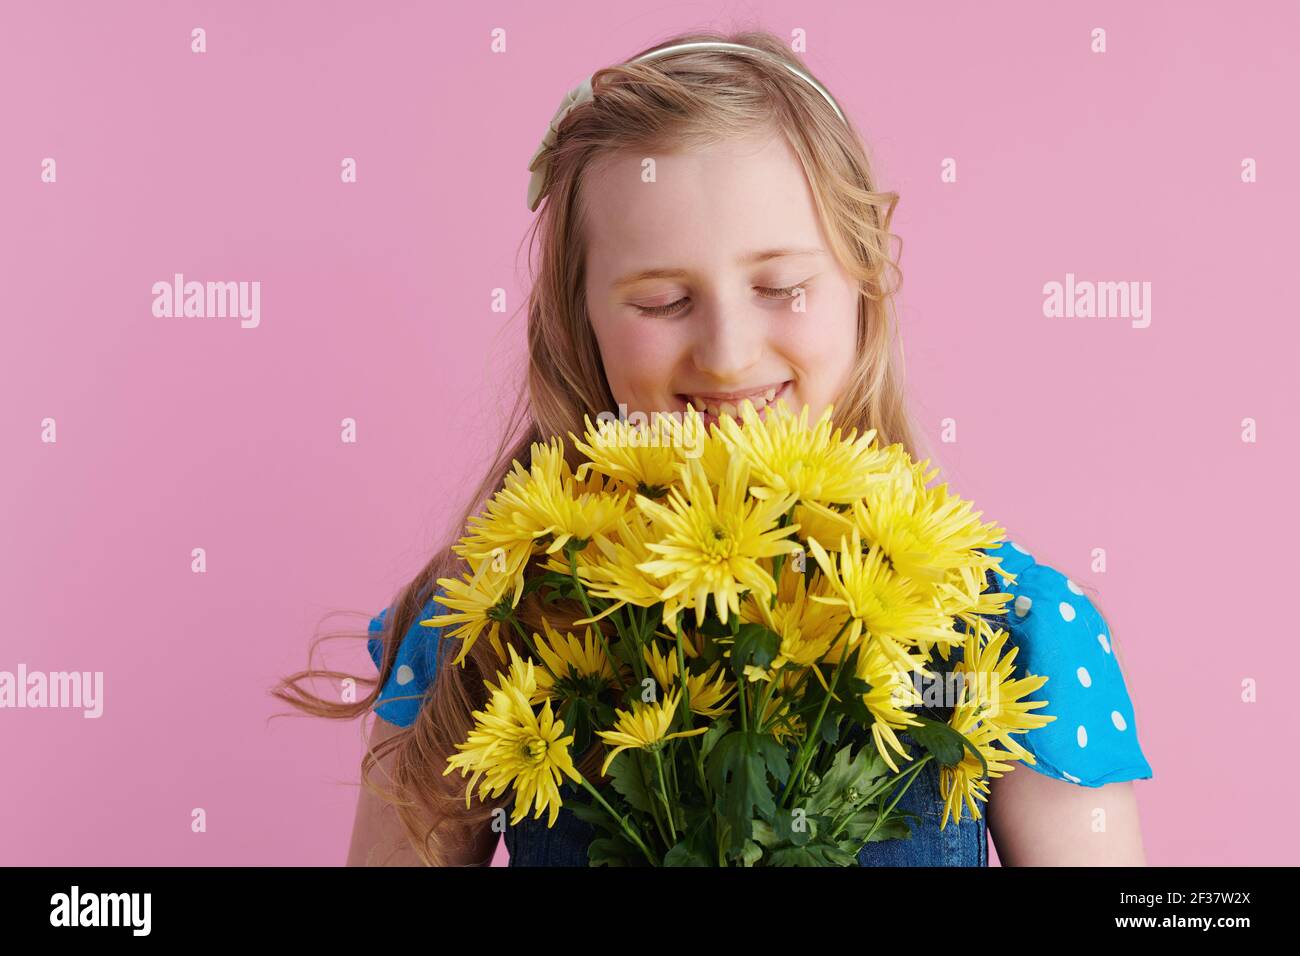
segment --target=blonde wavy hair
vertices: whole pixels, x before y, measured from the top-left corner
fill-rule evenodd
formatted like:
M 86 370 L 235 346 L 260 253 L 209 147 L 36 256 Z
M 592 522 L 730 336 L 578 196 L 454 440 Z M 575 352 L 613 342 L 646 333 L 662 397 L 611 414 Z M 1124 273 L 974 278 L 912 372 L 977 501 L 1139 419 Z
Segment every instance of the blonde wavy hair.
M 560 127 L 544 189 L 545 200 L 527 235 L 533 280 L 527 303 L 528 369 L 489 471 L 466 505 L 460 527 L 501 487 L 514 459 L 528 464 L 532 444 L 554 435 L 583 434 L 584 416 L 616 408 L 584 305 L 583 173 L 607 152 L 632 150 L 644 155 L 706 147 L 724 137 L 778 129 L 797 153 L 836 258 L 860 284 L 857 359 L 833 411 L 835 424 L 862 432 L 874 428 L 881 444 L 900 442 L 913 457 L 920 457 L 903 397 L 902 341 L 897 341 L 894 296 L 902 280 L 889 226 L 899 195 L 879 190 L 862 139 L 812 86 L 790 73 L 778 60 L 808 69 L 777 36 L 759 30 L 729 34 L 697 33 L 678 35 L 641 52 L 695 40 L 738 43 L 770 52 L 772 59 L 709 50 L 674 53 L 643 63 L 625 63 L 598 70 L 592 77 L 594 99 L 573 109 Z M 501 665 L 487 640 L 475 642 L 462 667 L 441 666 L 413 724 L 366 752 L 361 765 L 361 783 L 395 807 L 415 851 L 427 865 L 445 865 L 451 849 L 469 846 L 511 794 L 466 806 L 463 777 L 443 774 L 447 759 L 472 729 L 471 711 L 485 706 L 484 678 L 495 680 Z M 307 670 L 283 678 L 271 693 L 303 712 L 336 719 L 351 719 L 370 713 L 395 664 L 400 642 L 434 592 L 438 578 L 459 576 L 467 567 L 447 542 L 399 593 L 384 622 L 382 659 L 376 679 L 310 667 L 313 641 Z M 349 677 L 371 692 L 352 703 L 315 695 L 307 686 L 318 677 L 335 682 Z M 575 761 L 581 773 L 599 783 L 600 744 Z M 542 630 L 536 593 L 523 601 L 518 614 L 530 629 Z M 375 765 L 393 751 L 392 788 L 380 787 L 370 777 Z M 583 616 L 578 609 L 548 604 L 546 614 L 559 626 Z

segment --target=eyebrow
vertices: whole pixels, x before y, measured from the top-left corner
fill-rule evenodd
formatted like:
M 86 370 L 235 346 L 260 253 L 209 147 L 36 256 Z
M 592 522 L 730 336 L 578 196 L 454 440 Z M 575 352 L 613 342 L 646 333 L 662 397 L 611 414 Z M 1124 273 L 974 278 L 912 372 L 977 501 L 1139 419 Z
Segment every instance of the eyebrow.
M 817 256 L 824 255 L 824 250 L 817 248 L 777 248 L 752 252 L 737 260 L 739 265 L 752 265 L 778 258 L 801 256 Z M 624 276 L 613 283 L 613 288 L 620 288 L 640 281 L 657 278 L 682 278 L 689 274 L 687 270 L 679 268 L 655 268 L 636 272 Z

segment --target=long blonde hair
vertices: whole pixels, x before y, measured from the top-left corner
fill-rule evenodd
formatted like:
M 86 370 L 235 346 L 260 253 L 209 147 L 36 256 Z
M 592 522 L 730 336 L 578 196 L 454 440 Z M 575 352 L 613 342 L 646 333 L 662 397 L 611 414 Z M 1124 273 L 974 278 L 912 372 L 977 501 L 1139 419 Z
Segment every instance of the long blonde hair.
M 527 302 L 528 371 L 489 470 L 465 507 L 460 527 L 501 487 L 514 459 L 528 463 L 532 443 L 554 435 L 583 434 L 583 415 L 616 408 L 584 304 L 583 172 L 606 153 L 629 149 L 651 154 L 704 146 L 721 138 L 775 128 L 786 137 L 799 158 L 836 257 L 860 286 L 857 359 L 834 409 L 834 421 L 843 428 L 875 429 L 881 445 L 900 441 L 912 456 L 921 457 L 904 401 L 901 341 L 897 343 L 894 297 L 902 278 L 889 229 L 898 194 L 879 191 L 862 141 L 812 86 L 793 75 L 777 59 L 808 69 L 775 35 L 747 30 L 729 35 L 694 33 L 676 36 L 644 51 L 689 41 L 726 41 L 770 52 L 774 60 L 699 49 L 600 69 L 592 77 L 594 99 L 571 110 L 551 154 L 543 204 L 528 233 L 533 282 Z M 511 796 L 465 805 L 465 782 L 459 774 L 443 775 L 446 760 L 472 728 L 471 711 L 485 705 L 484 679 L 495 680 L 500 664 L 487 640 L 479 640 L 461 667 L 441 666 L 414 723 L 364 755 L 361 771 L 362 784 L 394 805 L 417 853 L 428 865 L 444 865 L 451 848 L 465 848 Z M 399 593 L 384 622 L 382 659 L 376 679 L 310 668 L 281 680 L 271 693 L 304 712 L 347 720 L 369 713 L 394 666 L 400 643 L 442 577 L 456 577 L 466 569 L 447 543 Z M 306 684 L 319 677 L 335 681 L 350 677 L 360 686 L 373 688 L 365 698 L 349 703 L 313 694 Z M 376 785 L 369 777 L 378 760 L 395 751 L 391 790 Z M 595 745 L 576 762 L 583 775 L 595 782 L 602 753 Z M 536 594 L 521 605 L 519 617 L 540 630 Z M 566 610 L 548 604 L 546 613 L 553 621 Z

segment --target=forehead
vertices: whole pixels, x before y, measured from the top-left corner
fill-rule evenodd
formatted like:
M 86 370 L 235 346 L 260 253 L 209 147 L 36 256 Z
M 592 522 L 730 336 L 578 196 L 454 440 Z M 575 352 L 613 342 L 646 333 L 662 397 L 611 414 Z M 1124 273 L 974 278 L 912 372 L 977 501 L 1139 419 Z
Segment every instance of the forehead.
M 818 245 L 822 235 L 810 187 L 797 156 L 782 134 L 766 132 L 755 136 L 725 139 L 702 148 L 668 154 L 612 153 L 593 165 L 583 183 L 584 223 L 589 275 L 611 276 L 626 266 L 675 265 L 731 262 L 736 254 L 763 247 Z M 646 159 L 654 160 L 654 182 L 642 181 Z

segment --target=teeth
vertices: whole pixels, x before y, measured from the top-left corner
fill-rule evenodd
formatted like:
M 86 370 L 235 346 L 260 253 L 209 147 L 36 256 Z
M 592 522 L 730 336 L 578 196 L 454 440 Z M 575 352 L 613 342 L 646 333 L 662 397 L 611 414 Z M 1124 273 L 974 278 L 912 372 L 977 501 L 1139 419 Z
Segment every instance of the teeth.
M 702 413 L 718 418 L 725 414 L 738 419 L 740 415 L 739 408 L 745 399 L 736 402 L 724 401 L 713 401 L 692 396 L 688 396 L 690 403 Z M 774 387 L 748 397 L 756 412 L 763 410 L 774 398 L 781 387 Z

